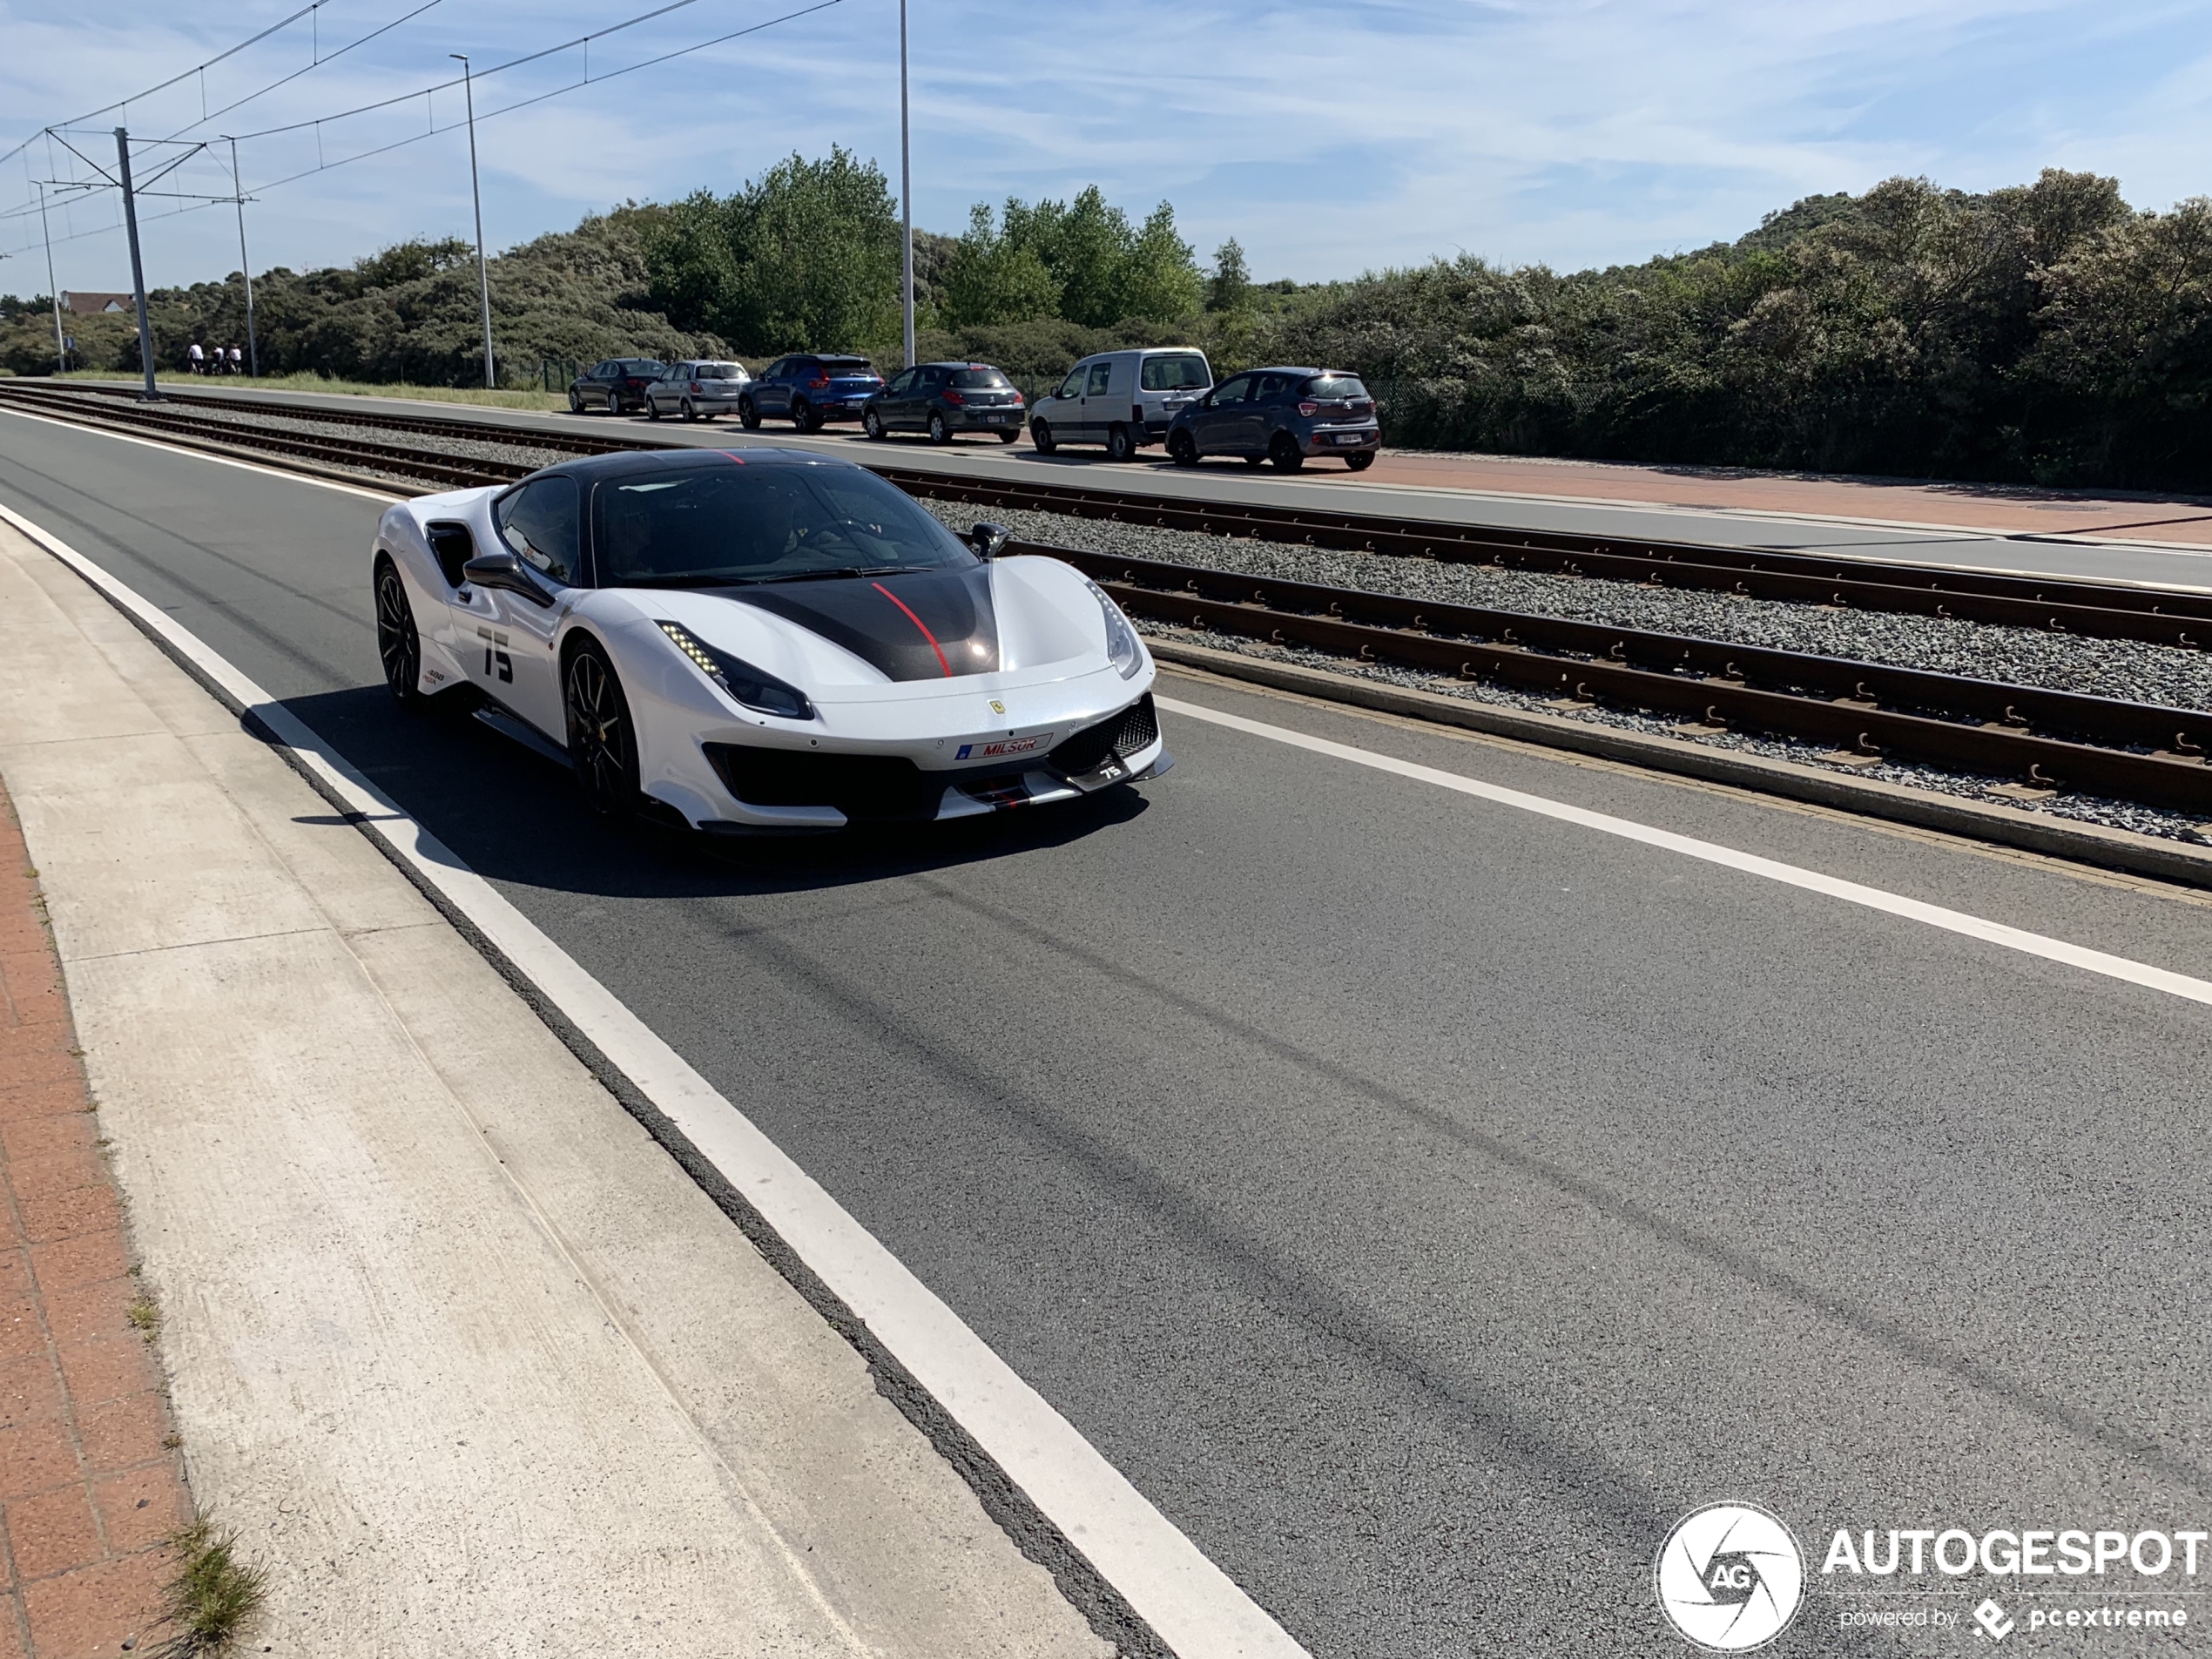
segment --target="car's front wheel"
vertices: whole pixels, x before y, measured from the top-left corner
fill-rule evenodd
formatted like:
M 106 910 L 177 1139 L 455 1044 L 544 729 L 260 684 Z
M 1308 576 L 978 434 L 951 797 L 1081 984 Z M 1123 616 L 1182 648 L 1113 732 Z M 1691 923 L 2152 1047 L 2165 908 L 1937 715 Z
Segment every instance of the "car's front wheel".
M 571 413 L 581 415 L 584 411 L 584 404 L 580 394 L 572 387 L 569 393 L 569 406 Z
M 1055 452 L 1056 442 L 1048 421 L 1038 418 L 1031 422 L 1030 434 L 1034 448 L 1039 455 L 1050 455 Z
M 658 401 L 648 396 L 644 401 L 645 412 L 650 421 L 658 422 L 663 418 L 662 408 Z
M 756 407 L 750 398 L 740 400 L 738 411 L 741 426 L 747 430 L 757 430 L 761 423 L 761 418 Z
M 862 424 L 867 436 L 871 440 L 883 441 L 887 435 L 879 411 L 872 407 L 864 411 Z
M 1170 456 L 1176 465 L 1182 468 L 1194 468 L 1198 465 L 1199 456 L 1193 435 L 1187 430 L 1179 430 L 1170 435 L 1167 447 Z
M 613 666 L 601 646 L 587 637 L 572 651 L 563 678 L 568 751 L 587 802 L 594 813 L 609 818 L 624 818 L 633 811 L 638 793 L 638 764 L 631 716 Z
M 420 690 L 421 656 L 420 637 L 403 581 L 390 558 L 379 557 L 375 563 L 374 579 L 377 639 L 380 657 L 388 690 L 401 706 L 412 711 L 421 711 L 429 701 Z
M 942 414 L 933 410 L 928 418 L 928 435 L 931 442 L 941 446 L 948 444 L 952 442 L 953 435 Z

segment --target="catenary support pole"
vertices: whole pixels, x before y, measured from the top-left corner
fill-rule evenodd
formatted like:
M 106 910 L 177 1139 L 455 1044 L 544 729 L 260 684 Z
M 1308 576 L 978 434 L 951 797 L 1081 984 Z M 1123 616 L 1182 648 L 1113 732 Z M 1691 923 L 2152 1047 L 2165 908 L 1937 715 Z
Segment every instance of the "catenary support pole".
M 913 368 L 916 358 L 914 305 L 914 250 L 908 88 L 907 0 L 900 0 L 900 15 L 901 152 L 901 203 L 903 223 L 902 303 L 904 367 Z
M 463 63 L 471 170 L 483 342 L 484 382 L 487 390 L 496 387 L 492 330 L 492 322 L 483 237 L 475 138 L 474 131 L 472 74 L 468 56 L 455 53 L 448 55 Z
M 118 151 L 119 177 L 131 260 L 138 329 L 144 381 L 143 396 L 149 401 L 158 399 L 155 366 L 132 177 L 127 129 L 119 126 L 114 130 Z
M 255 326 L 253 293 L 243 216 L 243 195 L 240 185 L 236 138 L 229 138 L 233 166 L 234 199 L 237 212 L 242 273 L 245 285 L 246 332 L 248 336 L 249 368 L 253 377 L 259 378 L 258 349 Z
M 48 272 L 50 295 L 52 307 L 57 350 L 57 372 L 65 373 L 68 368 L 65 341 L 57 288 L 55 282 L 50 231 L 46 212 L 45 185 L 42 183 L 38 185 L 42 234 L 45 241 L 46 268 Z

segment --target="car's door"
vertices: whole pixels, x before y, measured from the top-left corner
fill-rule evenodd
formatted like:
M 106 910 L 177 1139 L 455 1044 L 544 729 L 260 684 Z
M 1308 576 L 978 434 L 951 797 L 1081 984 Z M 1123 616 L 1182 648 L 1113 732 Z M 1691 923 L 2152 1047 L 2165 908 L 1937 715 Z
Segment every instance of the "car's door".
M 1076 435 L 1081 442 L 1104 442 L 1112 405 L 1109 394 L 1114 365 L 1111 358 L 1094 362 L 1089 366 L 1083 389 Z
M 658 408 L 664 414 L 673 414 L 677 407 L 674 395 L 681 387 L 674 378 L 686 366 L 680 363 L 664 369 L 646 386 L 645 397 L 649 407 Z
M 1230 453 L 1231 424 L 1244 415 L 1252 384 L 1251 375 L 1237 375 L 1217 386 L 1201 400 L 1190 416 L 1190 424 L 1199 454 Z
M 1282 428 L 1291 390 L 1299 382 L 1298 377 L 1279 373 L 1264 373 L 1256 378 L 1246 419 L 1238 426 L 1237 445 L 1242 453 L 1264 453 L 1277 431 Z
M 789 391 L 788 374 L 791 359 L 783 359 L 772 363 L 753 387 L 752 395 L 755 410 L 762 415 L 779 415 L 786 412 Z
M 615 366 L 607 361 L 594 364 L 587 373 L 581 399 L 587 406 L 596 401 L 604 403 L 607 401 L 611 377 Z
M 570 607 L 570 590 L 582 582 L 580 489 L 577 479 L 558 474 L 536 478 L 495 501 L 492 517 L 503 550 L 516 553 L 537 583 L 545 604 L 523 594 L 472 584 L 466 605 L 475 648 L 467 658 L 470 672 L 487 693 L 558 742 L 565 742 L 565 725 L 554 644 L 556 631 Z
M 911 419 L 913 389 L 921 374 L 919 368 L 909 368 L 894 376 L 887 382 L 878 406 L 880 420 L 887 429 L 902 429 Z
M 1080 362 L 1073 368 L 1049 397 L 1050 409 L 1041 408 L 1034 413 L 1046 421 L 1056 441 L 1071 441 L 1079 435 L 1082 388 L 1087 382 L 1089 362 Z

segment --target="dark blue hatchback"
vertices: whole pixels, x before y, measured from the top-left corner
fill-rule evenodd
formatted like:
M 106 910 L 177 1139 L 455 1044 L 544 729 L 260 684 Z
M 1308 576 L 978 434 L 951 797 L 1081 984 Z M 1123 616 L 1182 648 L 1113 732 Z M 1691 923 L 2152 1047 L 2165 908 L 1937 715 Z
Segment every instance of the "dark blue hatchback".
M 848 354 L 798 354 L 777 360 L 747 387 L 738 406 L 742 424 L 748 429 L 757 428 L 764 418 L 788 417 L 801 431 L 818 430 L 826 421 L 859 419 L 864 402 L 884 385 L 883 379 L 867 359 Z

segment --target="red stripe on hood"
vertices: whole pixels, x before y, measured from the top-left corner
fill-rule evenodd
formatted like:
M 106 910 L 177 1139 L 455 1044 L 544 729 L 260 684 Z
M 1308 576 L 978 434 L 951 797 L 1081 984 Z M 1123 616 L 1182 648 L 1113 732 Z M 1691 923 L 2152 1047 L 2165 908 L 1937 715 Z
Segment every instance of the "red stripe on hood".
M 915 612 L 887 588 L 878 582 L 870 583 L 900 610 L 928 641 L 947 678 L 953 677 L 949 664 L 937 639 Z

